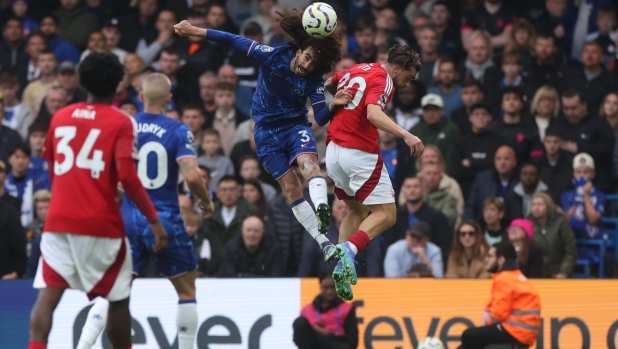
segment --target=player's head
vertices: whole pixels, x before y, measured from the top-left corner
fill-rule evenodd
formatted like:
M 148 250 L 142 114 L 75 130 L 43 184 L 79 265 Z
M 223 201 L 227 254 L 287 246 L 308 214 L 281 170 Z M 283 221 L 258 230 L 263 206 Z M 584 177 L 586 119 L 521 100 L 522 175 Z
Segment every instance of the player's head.
M 167 76 L 161 73 L 152 73 L 145 78 L 142 87 L 142 92 L 140 92 L 140 100 L 144 102 L 146 107 L 157 107 L 164 111 L 171 100 L 172 96 L 171 91 L 171 81 Z
M 116 93 L 116 89 L 118 85 L 122 80 L 124 75 L 124 69 L 122 65 L 115 54 L 109 53 L 92 52 L 79 64 L 78 73 L 81 86 L 85 88 L 88 93 L 90 93 L 95 101 L 102 101 L 111 102 Z
M 420 71 L 421 67 L 419 54 L 413 50 L 408 46 L 397 44 L 390 49 L 387 61 L 387 70 L 393 81 L 396 88 L 403 88 L 407 87 Z
M 341 45 L 335 34 L 321 38 L 315 38 L 306 33 L 302 24 L 302 19 L 303 11 L 295 9 L 284 9 L 277 13 L 280 15 L 280 23 L 281 27 L 293 40 L 288 44 L 296 50 L 296 55 L 293 60 L 291 66 L 292 72 L 298 77 L 319 77 L 331 71 L 333 64 L 341 59 Z

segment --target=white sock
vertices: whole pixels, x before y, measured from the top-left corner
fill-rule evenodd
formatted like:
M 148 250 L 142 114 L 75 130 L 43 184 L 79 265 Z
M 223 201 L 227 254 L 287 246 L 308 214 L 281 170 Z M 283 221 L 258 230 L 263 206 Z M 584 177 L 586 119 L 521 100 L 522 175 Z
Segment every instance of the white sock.
M 198 326 L 198 316 L 196 300 L 192 299 L 193 300 L 179 300 L 177 315 L 178 345 L 178 349 L 193 349 L 194 347 L 195 339 Z
M 347 243 L 349 247 L 355 255 L 358 254 L 358 250 L 357 246 L 356 246 L 352 243 L 348 241 Z
M 316 208 L 321 204 L 328 204 L 327 191 L 327 185 L 325 179 L 321 176 L 316 176 L 309 179 L 308 183 L 310 196 L 313 203 Z
M 81 335 L 76 349 L 89 349 L 93 346 L 101 332 L 104 330 L 107 322 L 109 303 L 107 299 L 99 298 L 97 300 L 88 313 L 87 319 L 83 327 Z
M 303 198 L 296 201 L 290 205 L 295 217 L 303 226 L 316 241 L 320 244 L 328 240 L 324 235 L 319 233 L 318 228 L 318 221 L 314 211 L 306 200 Z

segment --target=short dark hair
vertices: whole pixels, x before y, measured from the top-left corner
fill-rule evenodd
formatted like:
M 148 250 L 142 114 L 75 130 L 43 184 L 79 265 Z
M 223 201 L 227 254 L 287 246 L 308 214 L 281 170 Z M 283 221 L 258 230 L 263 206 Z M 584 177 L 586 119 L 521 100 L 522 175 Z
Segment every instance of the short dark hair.
M 476 87 L 481 91 L 483 91 L 482 86 L 482 84 L 477 80 L 471 77 L 470 77 L 466 79 L 465 79 L 462 84 L 461 87 L 464 88 L 475 86 Z
M 555 128 L 548 128 L 545 133 L 545 138 L 546 138 L 550 136 L 559 137 L 557 138 L 562 138 L 562 137 L 559 131 Z
M 369 28 L 372 32 L 376 33 L 377 32 L 377 28 L 374 21 L 367 17 L 361 17 L 356 21 L 355 26 L 355 33 L 357 32 L 361 32 Z
M 39 122 L 35 122 L 31 124 L 28 129 L 28 139 L 33 133 L 37 132 L 41 132 L 46 134 L 48 129 L 47 125 L 43 123 Z
M 110 53 L 92 52 L 79 64 L 78 73 L 80 84 L 91 94 L 96 97 L 105 98 L 115 95 L 117 86 L 123 78 L 125 73 L 123 65 L 119 61 L 116 55 Z
M 420 58 L 419 54 L 413 50 L 409 46 L 405 46 L 400 44 L 395 44 L 389 51 L 387 63 L 395 65 L 399 65 L 403 70 L 407 70 L 413 67 L 418 73 L 421 69 L 421 65 Z
M 181 120 L 184 113 L 184 111 L 189 110 L 198 110 L 202 116 L 205 116 L 203 110 L 202 106 L 194 102 L 190 103 L 188 103 L 182 108 L 182 112 L 180 115 Z
M 492 245 L 492 247 L 494 247 L 496 251 L 496 258 L 500 257 L 504 257 L 507 260 L 516 260 L 517 256 L 516 251 L 512 243 L 508 242 L 500 242 Z
M 208 177 L 211 177 L 211 172 L 212 172 L 210 168 L 204 165 L 202 165 L 198 164 L 198 168 L 207 172 L 208 173 Z
M 522 64 L 522 57 L 520 53 L 518 52 L 506 52 L 502 55 L 501 64 L 503 65 L 507 63 L 514 63 L 521 66 Z
M 19 85 L 19 80 L 17 74 L 11 71 L 3 71 L 0 75 L 0 85 L 10 85 L 14 86 L 15 85 Z
M 169 55 L 175 55 L 180 57 L 180 52 L 176 49 L 172 47 L 166 47 L 161 50 L 161 53 L 165 53 Z
M 562 95 L 563 98 L 572 98 L 577 96 L 579 98 L 579 102 L 583 104 L 584 103 L 586 103 L 586 101 L 583 96 L 582 92 L 574 88 L 570 88 L 566 90 Z
M 215 87 L 215 91 L 227 91 L 235 93 L 236 89 L 235 86 L 230 83 L 224 82 L 218 82 Z
M 607 15 L 612 16 L 615 20 L 616 16 L 616 13 L 614 9 L 612 7 L 608 6 L 603 6 L 599 8 L 597 13 L 597 17 L 599 17 L 602 15 Z
M 215 1 L 210 3 L 206 12 L 206 17 L 210 12 L 210 10 L 214 7 L 218 7 L 222 8 L 225 12 L 227 15 L 227 11 L 225 5 L 221 2 Z
M 524 99 L 523 92 L 521 88 L 517 86 L 507 86 L 502 89 L 501 94 L 502 98 L 500 99 L 503 100 L 505 95 L 509 94 L 513 94 L 517 95 L 517 96 L 522 103 L 524 103 Z
M 444 57 L 440 59 L 439 66 L 443 65 L 448 63 L 453 64 L 453 65 L 456 70 L 456 64 L 454 60 L 448 57 Z
M 446 7 L 450 14 L 451 11 L 450 10 L 447 2 L 443 0 L 438 0 L 433 3 L 431 7 L 431 9 L 432 11 L 435 6 L 442 6 Z
M 555 36 L 552 32 L 546 31 L 540 31 L 542 32 L 538 32 L 536 36 L 536 40 L 541 39 L 551 39 L 555 45 L 557 41 Z
M 8 152 L 9 157 L 13 155 L 18 151 L 21 151 L 29 157 L 31 156 L 31 150 L 28 144 L 24 143 L 17 143 L 10 148 L 9 153 Z
M 211 128 L 209 128 L 203 131 L 203 136 L 204 138 L 207 136 L 216 136 L 218 140 L 219 139 L 221 138 L 218 130 Z
M 252 154 L 249 154 L 245 155 L 240 158 L 238 164 L 239 162 L 240 167 L 242 167 L 242 164 L 246 161 L 250 161 L 248 160 L 256 161 L 258 164 L 258 168 L 260 164 L 260 163 L 257 157 L 258 156 L 256 156 Z
M 202 13 L 198 12 L 194 10 L 190 10 L 187 14 L 187 18 L 204 18 L 204 20 L 206 16 Z M 211 6 L 216 4 L 213 3 Z
M 431 269 L 427 264 L 421 263 L 416 263 L 410 268 L 409 272 L 415 272 L 419 274 L 419 277 L 424 278 L 429 278 L 433 277 L 433 275 Z
M 125 98 L 119 103 L 119 107 L 122 107 L 124 105 L 129 105 L 129 104 L 134 106 L 135 108 L 139 110 L 139 108 L 137 104 L 133 99 L 129 98 Z
M 14 21 L 19 22 L 20 26 L 21 25 L 23 31 L 24 21 L 20 18 L 15 16 L 11 16 L 13 17 L 8 18 L 5 23 L 4 28 L 6 28 L 6 27 L 10 21 Z
M 56 58 L 56 54 L 55 53 L 50 47 L 47 47 L 43 49 L 40 53 L 40 55 L 49 54 L 53 55 L 54 57 L 55 58 Z
M 217 185 L 219 186 L 222 184 L 220 183 L 229 182 L 234 182 L 238 185 L 239 183 L 235 176 L 229 175 L 224 175 L 219 181 Z
M 539 174 L 541 173 L 541 169 L 539 165 L 537 163 L 530 161 L 526 161 L 520 165 L 520 170 L 527 166 L 531 166 L 535 168 Z
M 26 38 L 26 42 L 27 42 L 32 38 L 37 36 L 42 38 L 46 43 L 47 46 L 47 43 L 48 45 L 46 36 L 43 33 L 43 32 L 38 29 L 34 31 L 32 31 L 28 34 Z
M 41 18 L 41 23 L 44 19 L 48 18 L 52 19 L 56 26 L 59 27 L 59 23 L 60 23 L 59 19 L 56 15 L 52 14 L 47 14 Z

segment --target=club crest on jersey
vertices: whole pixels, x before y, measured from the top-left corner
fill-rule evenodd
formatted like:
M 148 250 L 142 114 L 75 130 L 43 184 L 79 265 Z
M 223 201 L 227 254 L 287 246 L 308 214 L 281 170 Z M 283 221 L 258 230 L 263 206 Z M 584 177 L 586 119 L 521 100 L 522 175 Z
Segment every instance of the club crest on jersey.
M 297 95 L 302 95 L 302 89 L 298 88 L 295 88 L 294 91 Z
M 272 47 L 267 45 L 261 44 L 256 46 L 256 50 L 262 50 L 260 51 L 267 53 L 267 52 L 271 52 L 275 49 Z
M 189 143 L 193 144 L 194 142 L 194 136 L 192 132 L 191 131 L 187 131 L 187 139 Z

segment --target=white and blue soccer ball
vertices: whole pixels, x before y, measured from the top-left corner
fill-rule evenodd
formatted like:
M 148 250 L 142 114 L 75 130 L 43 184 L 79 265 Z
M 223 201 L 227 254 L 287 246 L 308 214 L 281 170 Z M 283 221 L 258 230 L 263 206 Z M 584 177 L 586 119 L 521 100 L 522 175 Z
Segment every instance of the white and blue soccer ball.
M 445 349 L 444 345 L 439 339 L 431 337 L 428 337 L 424 339 L 418 344 L 417 349 Z
M 320 2 L 315 2 L 307 7 L 304 12 L 302 19 L 303 27 L 308 34 L 314 37 L 325 37 L 331 35 L 334 31 L 337 25 L 337 15 L 334 9 L 328 4 Z

